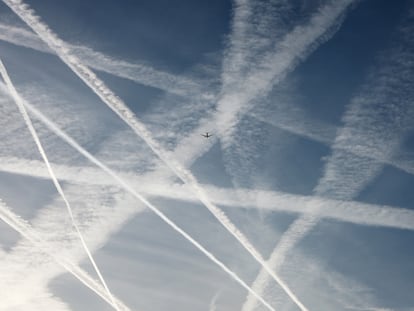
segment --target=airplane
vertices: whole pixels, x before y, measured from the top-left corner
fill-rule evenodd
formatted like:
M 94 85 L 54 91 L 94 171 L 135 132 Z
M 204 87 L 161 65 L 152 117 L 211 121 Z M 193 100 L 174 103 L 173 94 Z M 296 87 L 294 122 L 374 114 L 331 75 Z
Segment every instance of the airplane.
M 208 138 L 214 135 L 210 134 L 208 133 L 210 132 L 206 132 L 206 134 L 201 134 L 203 137 Z

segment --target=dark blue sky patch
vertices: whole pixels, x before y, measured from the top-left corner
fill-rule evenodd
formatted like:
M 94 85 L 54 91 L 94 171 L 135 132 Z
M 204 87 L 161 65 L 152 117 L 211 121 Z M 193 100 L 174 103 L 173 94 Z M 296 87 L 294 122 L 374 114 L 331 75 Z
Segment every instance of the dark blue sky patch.
M 216 143 L 212 149 L 208 152 L 202 156 L 192 165 L 191 169 L 195 176 L 196 176 L 200 183 L 204 183 L 207 184 L 212 183 L 221 187 L 231 187 L 232 185 L 228 174 L 225 169 L 221 160 L 222 158 L 222 152 L 220 148 L 220 144 Z M 200 139 L 205 139 L 200 134 Z
M 365 202 L 373 204 L 386 205 L 411 209 L 414 209 L 414 194 L 412 190 L 414 186 L 414 176 L 394 167 L 388 165 L 385 166 L 380 175 L 365 188 L 356 199 L 359 201 Z
M 275 188 L 281 191 L 287 191 L 291 193 L 303 195 L 310 195 L 322 174 L 323 163 L 320 159 L 329 154 L 330 150 L 323 144 L 296 135 L 279 129 L 274 129 L 269 133 L 269 137 L 273 137 L 274 132 L 281 134 L 290 142 L 279 151 L 276 140 L 273 145 L 269 138 L 269 152 L 267 152 L 263 163 L 262 174 L 271 179 L 272 173 L 275 178 Z M 274 154 L 277 154 L 276 162 L 275 159 Z

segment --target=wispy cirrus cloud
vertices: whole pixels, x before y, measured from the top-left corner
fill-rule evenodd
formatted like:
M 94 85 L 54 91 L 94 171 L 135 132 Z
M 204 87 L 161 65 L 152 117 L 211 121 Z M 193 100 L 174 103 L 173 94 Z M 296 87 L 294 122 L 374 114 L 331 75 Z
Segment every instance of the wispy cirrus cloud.
M 272 191 L 239 188 L 235 189 L 223 189 L 208 185 L 203 185 L 212 200 L 218 205 L 235 208 L 258 209 L 293 214 L 309 214 L 319 217 L 368 226 L 379 226 L 403 229 L 414 230 L 414 212 L 408 209 L 389 206 L 374 205 L 355 201 L 346 201 L 331 199 L 321 196 L 304 196 Z M 124 172 L 117 172 L 117 174 L 148 196 L 175 200 L 196 203 L 197 199 L 185 185 L 163 181 L 155 182 L 146 177 Z M 97 168 L 89 167 L 78 167 L 52 164 L 59 179 L 76 185 L 103 186 L 116 186 L 115 181 L 105 178 L 106 174 Z M 34 160 L 30 161 L 13 158 L 1 158 L 0 171 L 39 178 L 48 178 L 48 174 L 41 167 L 39 161 Z
M 383 166 L 382 162 L 374 159 L 386 159 L 390 161 L 398 150 L 403 136 L 408 130 L 412 129 L 411 121 L 414 115 L 414 107 L 411 101 L 414 96 L 413 90 L 410 86 L 413 78 L 412 67 L 414 60 L 414 52 L 411 47 L 413 42 L 412 25 L 406 18 L 395 35 L 397 41 L 393 47 L 381 54 L 378 58 L 377 67 L 371 70 L 365 83 L 351 101 L 343 118 L 344 127 L 339 130 L 332 146 L 332 153 L 327 160 L 323 175 L 314 190 L 315 195 L 344 200 L 351 200 L 379 173 Z M 320 218 L 314 215 L 306 215 L 294 221 L 283 236 L 270 257 L 269 261 L 274 269 L 278 270 L 284 262 L 286 257 L 292 248 L 318 224 Z M 261 271 L 253 286 L 258 292 L 262 292 L 267 285 L 267 276 Z M 255 305 L 254 300 L 249 297 L 244 306 L 244 310 L 252 310 Z M 358 156 L 360 154 L 371 154 L 371 157 Z
M 275 107 L 275 111 L 270 114 L 268 110 L 258 109 L 251 111 L 248 115 L 278 128 L 328 145 L 332 143 L 335 136 L 336 128 L 328 124 L 320 124 L 320 121 L 309 119 L 300 108 L 290 101 L 288 106 L 282 101 Z M 168 82 L 163 84 L 163 81 L 170 81 L 172 85 L 181 85 L 175 81 L 177 76 L 162 72 L 151 74 L 155 70 L 148 66 L 132 64 L 121 60 L 117 60 L 85 46 L 72 45 L 72 49 L 92 68 L 132 80 L 142 84 L 169 91 Z M 254 35 L 251 24 L 257 14 L 253 15 L 252 5 L 257 6 L 256 10 L 266 15 L 266 19 L 273 14 L 272 7 L 264 7 L 269 4 L 259 4 L 249 1 L 241 2 L 236 4 L 234 20 L 233 34 L 230 38 L 233 43 L 229 43 L 228 51 L 224 63 L 226 76 L 231 76 L 231 68 L 237 68 L 231 63 L 236 63 L 240 66 L 246 65 L 244 61 L 247 56 L 241 57 L 247 46 L 251 46 L 252 42 L 248 43 L 248 39 L 255 40 L 258 34 Z M 23 28 L 0 22 L 0 40 L 46 53 L 54 53 L 35 34 Z M 414 173 L 414 165 L 405 158 L 396 157 L 395 159 L 387 163 L 411 174 Z M 181 94 L 187 89 L 199 89 L 194 85 L 187 85 L 184 81 L 180 90 L 170 92 Z M 277 7 L 280 12 L 288 14 L 292 9 L 290 3 Z M 282 33 L 287 32 L 287 27 L 274 27 L 274 29 Z M 200 129 L 209 128 L 214 128 L 213 124 L 200 125 Z M 272 40 L 266 39 L 269 43 L 280 37 L 272 32 Z M 144 80 L 152 77 L 159 85 Z M 269 27 L 261 25 L 255 26 L 263 31 Z M 222 77 L 223 83 L 229 87 L 230 83 L 225 83 L 226 78 Z M 257 61 L 254 57 L 249 57 L 255 60 L 248 63 L 251 65 Z M 239 76 L 234 73 L 234 80 L 238 80 Z M 358 154 L 369 157 L 376 155 L 366 154 Z M 143 69 L 138 70 L 134 73 L 134 67 Z M 212 95 L 204 94 L 212 100 Z M 163 74 L 167 75 L 165 79 L 161 78 Z M 353 150 L 358 153 L 364 150 Z M 376 159 L 380 161 L 386 161 L 386 159 Z M 241 32 L 243 27 L 248 28 Z M 275 21 L 280 20 L 275 17 Z
M 96 70 L 111 74 L 123 78 L 145 85 L 183 96 L 189 96 L 198 92 L 201 88 L 202 81 L 194 81 L 194 78 L 181 77 L 162 71 L 158 70 L 146 65 L 137 63 L 132 63 L 122 60 L 117 59 L 94 50 L 88 47 L 79 45 L 69 45 L 70 49 L 77 57 L 81 58 L 86 65 Z M 0 23 L 0 40 L 35 50 L 40 52 L 49 53 L 54 53 L 37 35 L 23 28 L 4 23 Z
M 0 74 L 5 82 L 13 99 L 18 107 L 21 114 L 31 135 L 46 166 L 49 174 L 57 191 L 64 202 L 74 228 L 85 251 L 107 293 L 111 300 L 112 305 L 118 310 L 117 305 L 98 267 L 78 226 L 73 214 L 71 205 L 67 199 L 65 194 L 51 166 L 47 155 L 40 140 L 36 130 L 34 127 L 30 117 L 27 112 L 22 99 L 17 92 L 11 81 L 7 71 L 3 63 L 0 58 Z
M 122 100 L 118 97 L 87 67 L 76 56 L 70 52 L 70 48 L 50 30 L 46 24 L 42 23 L 34 13 L 28 6 L 21 2 L 5 1 L 4 2 L 24 21 L 51 47 L 61 59 L 93 92 L 129 126 L 138 136 L 142 138 L 151 149 L 181 180 L 190 186 L 199 199 L 204 205 L 227 230 L 230 234 L 234 236 L 252 256 L 272 277 L 284 290 L 289 297 L 296 303 L 301 310 L 307 310 L 306 308 L 284 282 L 269 268 L 261 255 L 244 235 L 231 221 L 222 210 L 213 204 L 209 199 L 203 189 L 199 186 L 198 182 L 193 174 L 179 163 L 156 141 L 143 123 L 135 117 L 135 116 Z M 252 291 L 246 284 L 226 267 L 220 263 L 200 245 L 172 222 L 156 208 L 133 190 L 132 193 L 142 201 L 161 218 L 172 226 L 175 230 L 183 235 L 189 241 L 212 259 L 230 274 L 244 287 L 249 291 Z M 253 292 L 251 293 L 270 309 L 273 309 L 262 299 Z
M 3 258 L 3 262 L 12 261 L 2 272 L 2 282 L 1 287 L 4 287 L 1 293 L 10 293 L 2 298 L 2 307 L 11 307 L 17 305 L 22 305 L 22 307 L 32 306 L 32 301 L 27 302 L 26 299 L 30 300 L 39 297 L 36 288 L 42 287 L 36 280 L 36 276 L 31 275 L 31 279 L 22 271 L 26 269 L 32 270 L 32 266 L 27 262 L 28 258 L 34 261 L 38 260 L 38 263 L 52 263 L 52 268 L 57 263 L 66 271 L 72 274 L 86 286 L 92 290 L 116 309 L 123 310 L 129 310 L 122 302 L 117 299 L 85 272 L 66 257 L 61 255 L 59 249 L 58 245 L 53 245 L 53 242 L 47 241 L 50 237 L 47 232 L 39 233 L 35 230 L 26 222 L 18 216 L 14 214 L 8 206 L 4 202 L 0 201 L 0 218 L 8 225 L 19 233 L 26 239 L 23 243 L 23 247 L 26 256 L 21 256 L 19 261 L 19 256 L 15 256 L 18 251 L 12 255 L 8 255 L 7 258 Z M 24 290 L 20 287 L 23 283 L 27 287 L 35 290 L 24 291 L 30 294 L 31 298 L 24 298 L 20 293 Z M 76 236 L 72 241 L 74 244 L 78 244 Z M 14 292 L 13 288 L 17 285 L 18 290 Z M 16 295 L 9 294 L 15 292 Z M 16 274 L 22 277 L 16 277 Z M 29 243 L 28 247 L 24 247 Z M 43 300 L 39 299 L 40 303 Z M 28 248 L 29 252 L 26 252 Z
M 245 12 L 240 20 L 234 19 L 233 26 L 234 33 L 227 56 L 224 60 L 222 79 L 224 81 L 217 107 L 218 112 L 216 121 L 221 134 L 221 145 L 223 150 L 226 169 L 236 187 L 249 187 L 254 180 L 257 167 L 253 164 L 256 160 L 260 163 L 261 150 L 274 141 L 282 148 L 286 147 L 284 138 L 280 135 L 271 142 L 268 138 L 269 134 L 256 118 L 251 117 L 259 103 L 266 100 L 271 91 L 276 87 L 303 61 L 319 46 L 330 39 L 340 27 L 347 12 L 353 1 L 327 2 L 318 7 L 302 12 L 291 2 L 241 2 L 240 8 Z M 285 120 L 279 124 L 294 133 L 303 132 L 300 120 L 290 121 L 304 116 L 289 105 L 284 105 L 278 101 L 276 105 L 285 112 L 277 117 Z M 318 125 L 315 121 L 311 127 L 315 133 L 321 134 L 317 129 Z M 308 135 L 314 136 L 310 130 Z M 282 106 L 289 106 L 286 110 Z
M 336 133 L 341 129 L 334 126 L 311 117 L 303 110 L 293 98 L 293 94 L 288 94 L 294 90 L 289 90 L 287 94 L 284 92 L 281 99 L 279 93 L 277 94 L 280 101 L 276 105 L 272 106 L 272 111 L 259 106 L 255 107 L 256 109 L 247 115 L 251 117 L 271 126 L 293 134 L 327 146 L 333 145 L 336 137 Z M 337 148 L 342 148 L 346 151 L 357 156 L 369 158 L 385 164 L 383 165 L 389 165 L 410 174 L 414 174 L 414 165 L 411 154 L 405 155 L 397 150 L 391 157 L 378 152 L 372 153 L 368 149 L 354 148 L 345 144 Z
M 381 310 L 381 303 L 374 293 L 372 288 L 351 274 L 345 274 L 332 268 L 328 260 L 315 254 L 303 251 L 299 249 L 293 249 L 289 258 L 285 263 L 281 274 L 287 279 L 289 279 L 292 284 L 303 296 L 313 304 L 319 304 L 323 302 L 323 305 L 332 310 L 344 311 L 347 310 Z M 278 289 L 274 288 L 267 288 L 267 295 L 272 295 L 272 301 L 279 310 L 294 310 L 294 306 L 288 301 L 280 297 Z M 261 310 L 258 305 L 255 310 Z
M 324 30 L 321 32 L 325 32 L 325 28 Z M 99 86 L 102 86 L 100 83 Z M 311 40 L 313 40 L 312 38 Z M 260 257 L 259 256 L 259 258 L 260 258 Z M 270 271 L 269 270 L 269 272 L 270 272 Z
M 38 119 L 57 135 L 74 148 L 85 157 L 104 171 L 114 179 L 121 188 L 123 188 L 134 197 L 140 201 L 151 210 L 174 230 L 185 238 L 189 242 L 192 244 L 211 260 L 221 268 L 243 287 L 250 292 L 251 288 L 235 273 L 214 256 L 213 254 L 208 251 L 198 242 L 156 207 L 147 200 L 147 199 L 134 189 L 124 180 L 108 167 L 87 151 L 65 133 L 55 124 L 36 109 L 27 103 L 24 103 L 27 109 Z M 264 300 L 259 296 L 252 292 L 268 309 L 273 310 L 273 308 Z
M 254 68 L 247 73 L 236 85 L 222 91 L 222 95 L 217 104 L 218 115 L 217 124 L 222 135 L 231 134 L 241 115 L 247 112 L 252 108 L 251 101 L 259 96 L 263 96 L 272 90 L 274 85 L 283 80 L 287 74 L 321 44 L 330 38 L 341 23 L 341 18 L 353 0 L 346 0 L 336 2 L 329 3 L 321 7 L 309 20 L 305 25 L 298 25 L 284 35 L 273 47 L 270 51 L 266 51 L 255 64 Z
M 233 138 L 225 133 L 239 122 L 242 117 L 255 106 L 255 99 L 264 98 L 272 88 L 284 79 L 286 75 L 291 71 L 320 45 L 332 36 L 341 24 L 342 18 L 352 1 L 342 1 L 335 3 L 330 3 L 318 10 L 305 21 L 299 19 L 302 24 L 279 27 L 284 24 L 277 18 L 291 12 L 291 3 L 276 3 L 275 5 L 263 4 L 252 1 L 237 1 L 234 6 L 234 20 L 232 24 L 232 32 L 229 36 L 221 77 L 222 88 L 216 98 L 216 111 L 206 111 L 207 116 L 200 118 L 197 126 L 176 145 L 174 152 L 175 157 L 181 162 L 189 166 L 216 143 L 219 137 L 222 143 Z M 195 139 L 206 130 L 215 129 L 218 133 L 206 142 Z M 259 59 L 250 60 L 249 64 L 244 64 L 248 53 L 253 53 Z M 253 43 L 259 40 L 263 40 L 260 51 L 254 49 Z M 241 69 L 247 65 L 250 69 Z M 278 39 L 282 40 L 283 44 L 279 44 Z M 256 24 L 249 26 L 253 20 Z M 246 75 L 239 74 L 242 70 Z M 226 121 L 234 118 L 231 123 Z M 269 33 L 275 35 L 269 38 Z M 255 58 L 251 54 L 249 58 Z
M 262 201 L 266 201 L 260 206 L 269 206 L 269 208 L 272 208 L 272 204 L 271 199 L 275 199 L 276 196 L 277 198 L 277 193 L 271 193 L 269 192 L 265 194 L 271 195 Z M 208 144 L 204 144 L 200 149 L 196 149 L 198 148 L 191 146 L 185 146 L 190 152 L 188 153 L 198 154 L 196 153 L 200 154 L 205 151 L 198 151 L 201 149 L 206 150 L 208 150 L 209 146 L 205 146 Z M 216 189 L 220 194 L 223 202 L 231 202 L 231 198 L 228 198 L 226 194 L 224 194 L 222 190 L 218 189 Z M 246 205 L 255 205 L 254 199 L 255 200 L 258 196 L 254 193 L 247 193 L 252 195 L 249 202 L 248 200 L 245 204 Z M 203 186 L 207 192 L 210 196 L 211 200 L 215 203 L 219 204 L 217 200 L 214 196 L 214 195 L 209 194 L 209 189 L 203 185 Z M 348 209 L 349 214 L 345 213 L 340 213 L 341 217 L 344 215 L 342 214 L 349 215 L 344 218 L 349 217 L 352 219 L 352 217 L 358 217 L 357 215 L 358 213 L 353 214 Z M 302 211 L 303 210 L 297 212 L 301 213 L 304 212 L 306 213 L 307 207 L 311 206 L 311 207 L 308 209 L 313 210 L 312 205 L 316 203 L 309 203 L 309 202 L 305 200 L 309 198 L 305 198 L 304 200 L 310 204 Z M 330 213 L 324 214 L 328 209 L 328 207 L 322 212 L 319 207 L 317 208 L 318 212 L 318 217 L 323 214 L 326 215 Z M 375 218 L 371 223 L 371 224 L 375 223 L 375 221 L 381 222 L 382 220 L 385 224 L 386 223 L 385 219 L 376 218 L 374 217 Z M 185 186 L 174 185 L 174 187 L 171 187 L 171 190 L 174 190 L 176 186 L 177 189 L 185 189 Z M 235 205 L 240 204 L 240 200 L 236 198 L 233 203 L 229 203 Z M 329 204 L 339 204 L 339 202 L 334 200 L 330 201 L 329 200 Z M 396 219 L 394 219 L 396 226 L 400 225 L 397 217 Z M 116 161 L 122 162 L 118 159 L 112 159 L 112 163 L 116 163 Z M 186 155 L 188 154 L 183 154 L 183 156 L 189 158 L 187 159 L 191 159 L 191 156 Z M 298 197 L 294 196 L 290 198 L 293 200 L 298 199 L 300 199 Z M 162 187 L 168 187 L 168 183 L 167 185 L 162 185 L 160 192 L 161 190 L 162 192 Z M 106 159 L 110 159 L 111 158 L 110 154 L 108 154 Z M 94 224 L 91 220 L 90 227 L 94 226 Z M 170 172 L 163 176 L 171 176 Z M 76 183 L 80 181 L 75 178 L 71 180 L 77 181 L 76 182 Z M 198 136 L 200 134 L 195 132 L 193 134 Z M 135 176 L 131 176 L 131 180 L 137 177 Z M 365 206 L 361 205 L 361 211 Z M 310 133 L 315 137 L 318 133 L 314 135 L 313 134 L 315 133 Z M 350 208 L 354 207 L 351 205 L 349 205 L 349 209 Z M 242 192 L 246 190 L 244 189 L 240 189 Z M 101 229 L 104 233 L 105 229 L 105 228 Z M 195 141 L 193 140 L 192 139 L 191 144 Z M 47 271 L 43 272 L 47 275 Z M 295 209 L 300 210 L 300 207 Z M 229 196 L 231 196 L 235 193 L 231 193 L 231 195 Z M 129 181 L 126 177 L 125 180 Z M 289 277 L 285 278 L 290 280 Z M 363 216 L 362 219 L 366 219 Z M 120 175 L 123 177 L 124 178 L 124 175 Z M 394 216 L 395 214 L 390 213 Z M 196 200 L 197 199 L 193 197 L 193 199 L 195 199 Z M 294 205 L 292 201 L 292 206 Z M 354 221 L 355 220 L 350 220 L 350 221 Z M 195 156 L 193 156 L 194 160 Z M 134 185 L 134 183 L 130 184 Z M 158 196 L 158 194 L 154 195 Z M 183 149 L 180 150 L 184 150 L 184 147 Z M 300 127 L 299 130 L 301 130 Z M 231 143 L 234 144 L 234 142 Z M 180 146 L 183 147 L 183 145 Z M 189 196 L 188 193 L 187 196 Z M 166 188 L 165 191 L 167 190 Z
M 217 309 L 217 301 L 221 293 L 220 291 L 216 293 L 213 297 L 210 303 L 209 307 L 209 311 L 216 311 Z

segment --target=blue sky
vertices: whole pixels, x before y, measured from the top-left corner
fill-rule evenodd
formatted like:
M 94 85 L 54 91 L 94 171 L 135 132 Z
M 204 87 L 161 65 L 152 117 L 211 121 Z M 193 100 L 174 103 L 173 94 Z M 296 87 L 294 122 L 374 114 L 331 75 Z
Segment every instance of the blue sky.
M 0 310 L 189 310 L 262 310 L 303 311 L 320 310 L 413 311 L 414 253 L 412 249 L 414 225 L 414 122 L 414 1 L 330 0 L 137 1 L 39 1 L 3 0 L 0 4 L 0 220 Z M 208 131 L 214 135 L 208 140 L 200 135 Z

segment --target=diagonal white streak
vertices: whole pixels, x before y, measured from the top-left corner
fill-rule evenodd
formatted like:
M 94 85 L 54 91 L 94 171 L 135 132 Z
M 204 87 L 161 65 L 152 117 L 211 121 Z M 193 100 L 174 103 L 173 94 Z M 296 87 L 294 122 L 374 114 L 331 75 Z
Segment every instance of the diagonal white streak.
M 305 58 L 322 43 L 328 39 L 334 32 L 330 31 L 334 25 L 338 25 L 344 12 L 355 0 L 342 0 L 340 1 L 332 1 L 317 11 L 306 25 L 301 25 L 296 27 L 282 38 L 271 51 L 265 54 L 252 70 L 239 83 L 236 87 L 222 90 L 222 98 L 218 101 L 218 106 L 217 123 L 223 138 L 227 139 L 231 138 L 236 124 L 237 124 L 242 114 L 247 112 L 252 108 L 249 104 L 254 99 L 268 93 L 274 85 L 282 81 L 289 72 L 301 61 Z M 225 141 L 225 147 L 228 142 Z
M 118 310 L 128 311 L 130 309 L 119 300 L 112 296 L 110 296 L 106 290 L 82 269 L 76 265 L 60 256 L 53 253 L 48 244 L 39 237 L 30 225 L 12 212 L 0 198 L 0 219 L 3 221 L 29 241 L 37 248 L 46 254 L 85 285 L 93 291 L 108 303 Z M 116 301 L 116 305 L 112 305 L 114 300 Z
M 258 97 L 265 97 L 272 87 L 277 84 L 318 46 L 327 40 L 333 35 L 335 26 L 339 27 L 343 13 L 353 1 L 349 0 L 330 2 L 315 14 L 307 25 L 296 27 L 281 39 L 282 44 L 276 46 L 264 55 L 256 65 L 251 67 L 256 69 L 250 71 L 246 77 L 236 77 L 242 79 L 233 89 L 234 83 L 226 83 L 230 86 L 222 89 L 217 106 L 217 111 L 209 118 L 203 119 L 197 129 L 182 140 L 173 153 L 184 163 L 188 166 L 198 157 L 209 150 L 217 140 L 218 136 L 213 136 L 207 144 L 193 138 L 205 129 L 216 125 L 222 144 L 226 150 L 233 133 L 233 127 L 241 120 L 242 116 L 252 108 L 251 100 Z M 237 7 L 242 9 L 242 13 L 235 12 L 235 18 L 238 17 L 239 24 L 234 30 L 243 31 L 249 15 L 248 8 L 249 1 L 240 0 Z M 237 34 L 232 34 L 230 47 L 237 46 L 236 50 L 233 54 L 244 59 L 243 52 L 239 49 L 244 44 L 237 42 Z M 224 76 L 229 76 L 238 70 L 235 66 L 237 62 L 233 62 Z
M 71 48 L 78 57 L 82 58 L 86 65 L 92 68 L 146 85 L 154 87 L 170 92 L 185 95 L 187 89 L 200 89 L 199 83 L 195 84 L 188 80 L 183 78 L 178 78 L 165 72 L 158 71 L 153 68 L 116 59 L 84 46 L 75 45 L 71 45 Z M 329 145 L 333 142 L 335 128 L 331 128 L 326 132 L 317 132 L 318 129 L 313 128 L 313 123 L 317 120 L 306 120 L 303 116 L 287 115 L 285 110 L 284 115 L 282 119 L 278 114 L 270 117 L 269 115 L 257 113 L 250 113 L 249 115 L 254 117 L 261 121 L 295 134 Z M 53 53 L 36 35 L 26 29 L 2 23 L 0 23 L 0 39 L 13 44 L 33 49 L 37 51 L 48 53 Z M 233 32 L 242 33 L 246 32 L 245 28 L 249 16 L 248 1 L 241 0 L 236 3 L 236 7 L 234 15 L 235 23 L 234 21 Z M 229 68 L 234 68 L 238 62 L 241 62 L 244 57 L 240 42 L 244 38 L 240 35 L 236 38 L 230 37 L 229 48 L 236 50 L 231 53 L 232 64 Z M 411 174 L 414 174 L 414 168 L 412 164 L 407 161 L 396 160 L 387 162 L 386 159 L 376 159 Z M 361 153 L 360 156 L 372 157 L 374 155 Z M 212 127 L 205 124 L 201 129 Z M 319 126 L 330 126 L 325 124 Z
M 186 155 L 188 159 L 189 156 L 187 155 L 192 153 L 182 152 L 181 151 L 181 155 Z M 181 144 L 181 147 L 184 146 L 186 145 L 185 144 Z M 184 149 L 186 152 L 186 148 L 184 147 L 183 151 Z M 179 149 L 176 151 L 180 151 L 180 147 Z M 193 155 L 193 157 L 195 156 L 199 156 L 197 155 Z M 204 149 L 203 151 L 205 151 Z M 191 162 L 191 159 L 190 160 Z
M 167 152 L 163 148 L 152 136 L 143 123 L 141 123 L 124 103 L 121 99 L 116 96 L 98 77 L 75 56 L 71 54 L 70 50 L 63 41 L 54 34 L 27 5 L 20 1 L 3 0 L 13 11 L 37 33 L 62 60 L 66 64 L 70 67 L 75 74 L 89 86 L 91 90 L 121 118 L 138 136 L 142 138 L 156 155 L 185 183 L 189 185 L 200 200 L 217 219 L 240 243 L 252 256 L 272 277 L 283 289 L 296 305 L 303 311 L 309 311 L 301 302 L 284 282 L 280 278 L 267 264 L 261 255 L 244 235 L 236 227 L 225 214 L 225 213 L 211 202 L 204 191 L 199 185 L 196 179 L 192 173 L 180 164 Z M 138 194 L 133 193 L 144 202 L 160 217 L 183 235 L 187 237 L 195 245 L 201 246 L 178 227 L 156 208 Z M 249 287 L 249 292 L 256 294 Z M 262 303 L 267 304 L 263 299 Z
M 240 121 L 242 115 L 250 110 L 249 102 L 256 97 L 265 97 L 272 87 L 277 84 L 318 46 L 330 38 L 333 33 L 332 27 L 339 26 L 343 13 L 354 0 L 341 0 L 327 5 L 316 14 L 306 26 L 298 26 L 282 38 L 282 44 L 276 46 L 262 57 L 258 63 L 253 66 L 256 70 L 252 70 L 246 77 L 236 77 L 241 80 L 236 88 L 229 87 L 235 84 L 225 83 L 226 87 L 221 90 L 216 112 L 201 120 L 198 127 L 184 138 L 174 150 L 175 157 L 179 159 L 181 163 L 186 163 L 187 168 L 194 161 L 209 150 L 219 138 L 216 134 L 206 142 L 194 138 L 206 129 L 216 127 L 222 143 L 231 138 L 232 132 L 231 128 Z M 235 11 L 236 25 L 232 30 L 244 32 L 250 13 L 248 0 L 241 0 L 236 3 L 236 9 L 242 10 L 242 12 Z M 244 44 L 239 41 L 243 39 L 234 32 L 230 39 L 230 48 L 234 47 L 234 51 L 230 52 L 231 56 L 242 60 L 245 56 L 241 48 Z M 237 75 L 237 62 L 233 61 L 223 76 Z
M 241 65 L 246 66 L 248 63 L 246 59 L 247 50 L 245 44 L 244 39 L 247 34 L 249 23 L 252 13 L 250 8 L 251 6 L 251 0 L 236 0 L 234 3 L 233 15 L 231 29 L 231 34 L 228 41 L 227 54 L 228 54 L 223 61 L 222 84 L 225 89 L 233 83 L 237 83 L 242 75 L 242 70 Z
M 23 103 L 21 98 L 17 92 L 12 82 L 2 61 L 0 59 L 0 73 L 8 88 L 32 136 L 40 153 L 43 160 L 47 167 L 49 173 L 54 185 L 61 197 L 64 202 L 71 219 L 72 224 L 76 231 L 84 249 L 98 276 L 108 294 L 112 301 L 111 305 L 117 310 L 118 310 L 116 303 L 95 261 L 88 247 L 73 215 L 72 209 L 57 178 L 54 173 L 47 156 L 35 129 Z
M 397 44 L 379 55 L 377 61 L 377 67 L 371 70 L 364 84 L 359 91 L 351 100 L 343 117 L 344 127 L 339 131 L 332 147 L 332 153 L 325 167 L 325 171 L 314 190 L 315 194 L 343 200 L 349 200 L 356 196 L 380 171 L 383 163 L 371 159 L 385 159 L 390 160 L 395 152 L 399 148 L 403 135 L 407 130 L 412 129 L 412 118 L 414 114 L 414 107 L 411 100 L 414 96 L 412 85 L 413 77 L 414 51 L 412 47 L 414 40 L 412 24 L 404 21 L 399 27 L 394 35 L 399 39 Z M 305 235 L 315 227 L 321 218 L 316 215 L 303 215 L 291 224 L 270 256 L 269 263 L 275 270 L 279 269 L 290 251 Z M 252 286 L 261 294 L 269 281 L 266 273 L 262 270 Z M 248 298 L 242 310 L 252 310 L 255 305 L 253 296 Z M 374 155 L 370 158 L 357 156 L 361 153 Z M 349 146 L 353 146 L 353 152 L 348 151 Z
M 211 185 L 203 185 L 211 198 L 218 205 L 236 208 L 255 208 L 292 214 L 306 214 L 334 220 L 368 226 L 378 226 L 410 230 L 414 230 L 414 211 L 396 207 L 370 204 L 353 201 L 345 201 L 314 196 L 305 196 L 283 193 L 275 191 L 255 190 L 241 188 L 237 189 L 228 189 L 218 188 Z M 119 176 L 147 196 L 154 197 L 161 197 L 176 200 L 191 202 L 197 202 L 197 198 L 193 196 L 186 185 L 166 183 L 168 182 L 149 183 L 147 178 L 128 173 L 116 172 Z M 98 169 L 91 167 L 76 167 L 53 164 L 54 170 L 59 179 L 73 184 L 84 185 L 112 186 L 117 185 L 114 181 L 107 178 L 105 173 Z M 10 158 L 0 158 L 0 171 L 46 179 L 48 176 L 41 167 L 39 161 Z
M 197 82 L 184 77 L 175 76 L 167 72 L 160 71 L 150 67 L 140 64 L 130 63 L 123 60 L 116 59 L 87 47 L 78 45 L 69 45 L 75 55 L 83 60 L 88 67 L 104 72 L 145 85 L 163 90 L 167 92 L 174 93 L 179 95 L 188 96 L 201 89 L 201 81 Z M 49 53 L 54 53 L 34 33 L 22 28 L 6 24 L 0 23 L 0 40 L 8 42 L 20 46 L 33 49 L 40 52 Z
M 281 117 L 280 115 L 266 115 L 263 113 L 250 113 L 249 115 L 259 120 L 272 126 L 294 134 L 331 147 L 335 139 L 335 134 L 339 129 L 328 124 L 320 124 L 320 121 L 309 119 L 303 116 L 285 115 Z M 401 157 L 384 157 L 384 154 L 374 153 L 364 149 L 356 149 L 349 145 L 344 145 L 337 148 L 357 156 L 372 159 L 400 170 L 412 175 L 414 174 L 414 164 L 410 159 L 413 157 L 409 156 L 407 158 Z
M 25 102 L 26 108 L 38 119 L 50 129 L 54 133 L 61 138 L 86 158 L 96 165 L 114 179 L 117 183 L 120 186 L 143 203 L 167 224 L 203 253 L 208 258 L 221 268 L 243 287 L 253 295 L 264 305 L 270 310 L 274 310 L 262 297 L 258 295 L 235 273 L 208 251 L 198 242 L 177 225 L 156 207 L 152 204 L 143 196 L 135 190 L 130 184 L 117 174 L 87 151 L 51 121 L 29 104 Z
M 190 136 L 188 140 L 187 138 L 177 149 L 177 152 L 178 156 L 189 162 L 191 162 L 194 158 L 199 156 L 201 152 L 205 152 L 212 144 L 212 142 L 210 145 L 204 144 L 204 146 L 196 146 L 196 148 L 191 147 L 189 150 L 187 146 L 193 145 L 194 142 L 192 140 L 191 144 L 185 143 L 192 139 L 191 138 Z M 201 129 L 205 126 L 201 125 L 200 127 Z M 207 124 L 210 122 L 204 122 Z

